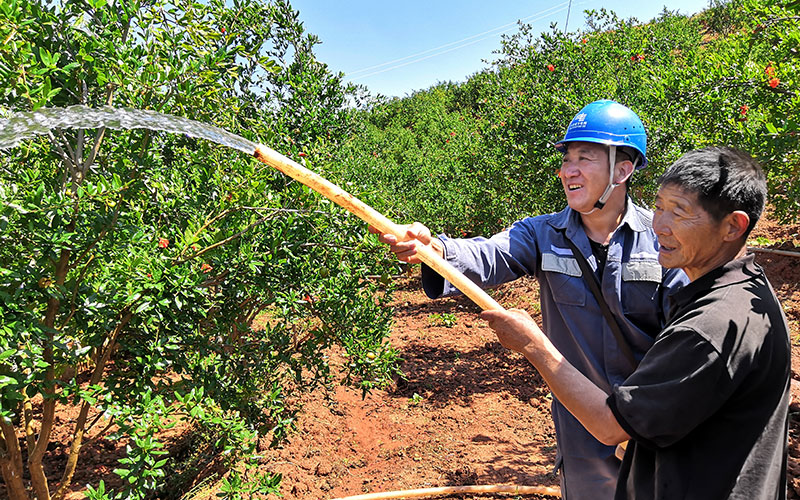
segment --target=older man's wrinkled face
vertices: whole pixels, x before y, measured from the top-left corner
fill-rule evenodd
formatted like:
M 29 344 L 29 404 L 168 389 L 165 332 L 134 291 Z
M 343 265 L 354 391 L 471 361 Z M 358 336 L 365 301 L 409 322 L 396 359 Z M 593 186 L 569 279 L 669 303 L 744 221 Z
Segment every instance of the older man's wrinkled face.
M 696 193 L 687 191 L 676 185 L 665 185 L 659 189 L 656 200 L 653 222 L 653 228 L 658 238 L 659 248 L 659 263 L 665 268 L 682 268 L 690 279 L 694 280 L 719 265 L 720 255 L 726 232 L 723 226 L 701 207 Z

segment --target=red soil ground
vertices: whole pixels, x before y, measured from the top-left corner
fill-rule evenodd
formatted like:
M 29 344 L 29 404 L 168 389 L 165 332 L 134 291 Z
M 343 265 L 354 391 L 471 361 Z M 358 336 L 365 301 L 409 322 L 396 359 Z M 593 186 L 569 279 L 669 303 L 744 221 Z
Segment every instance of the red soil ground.
M 363 400 L 359 391 L 341 387 L 306 398 L 298 429 L 284 447 L 264 452 L 262 469 L 283 474 L 283 495 L 286 500 L 332 499 L 365 493 L 470 484 L 506 484 L 558 486 L 558 478 L 551 473 L 555 452 L 554 430 L 550 419 L 548 389 L 532 367 L 520 356 L 503 348 L 477 314 L 478 309 L 465 299 L 426 300 L 415 277 L 404 282 L 395 299 L 395 322 L 391 342 L 400 353 L 405 378 L 386 390 L 374 391 Z M 765 269 L 785 309 L 791 329 L 793 378 L 800 380 L 800 258 L 758 253 L 757 260 Z M 71 498 L 82 498 L 80 491 L 86 483 L 96 484 L 101 478 L 113 483 L 115 462 L 124 452 L 119 443 L 100 439 L 83 451 Z M 538 318 L 538 287 L 534 280 L 524 279 L 495 290 L 494 296 L 503 306 L 525 308 Z M 753 232 L 760 245 L 800 252 L 800 226 L 782 226 L 766 220 Z M 789 498 L 800 498 L 800 404 L 791 415 L 789 478 Z M 60 473 L 69 442 L 53 445 L 47 467 L 54 477 Z M 197 484 L 190 494 L 177 493 L 169 498 L 213 498 L 217 490 L 212 481 Z M 185 452 L 186 440 L 176 433 L 170 448 L 173 453 Z M 57 417 L 62 436 L 74 414 L 66 410 Z M 439 323 L 435 314 L 454 313 L 456 322 L 451 328 Z M 501 498 L 493 495 L 469 495 L 457 497 L 469 499 Z M 5 497 L 0 483 L 0 499 Z

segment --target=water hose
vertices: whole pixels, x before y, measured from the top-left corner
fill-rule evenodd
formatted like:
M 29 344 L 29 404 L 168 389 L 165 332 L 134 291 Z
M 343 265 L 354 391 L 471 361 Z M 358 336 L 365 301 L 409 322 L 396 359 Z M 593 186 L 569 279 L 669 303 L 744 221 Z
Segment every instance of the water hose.
M 480 494 L 503 493 L 508 493 L 518 495 L 531 495 L 550 496 L 560 498 L 561 494 L 560 489 L 556 487 L 534 486 L 502 485 L 472 485 L 468 486 L 457 486 L 430 488 L 388 492 L 364 494 L 360 495 L 338 498 L 333 500 L 383 500 L 407 498 L 431 498 L 436 496 L 451 495 L 474 493 Z
M 305 185 L 363 220 L 385 234 L 391 234 L 403 241 L 406 237 L 402 228 L 374 209 L 338 186 L 290 159 L 263 145 L 257 145 L 254 152 L 255 158 Z M 560 488 L 534 486 L 495 485 L 476 485 L 432 488 L 368 494 L 343 498 L 335 500 L 377 500 L 407 498 L 429 498 L 437 496 L 472 493 L 509 493 L 519 495 L 543 495 L 561 497 Z M 420 245 L 416 247 L 419 259 L 440 274 L 484 310 L 504 310 L 501 306 L 477 285 L 456 269 L 428 246 Z
M 800 258 L 800 252 L 796 252 L 777 249 L 764 248 L 754 247 L 748 247 L 747 250 L 751 252 L 758 252 L 770 254 L 773 254 L 790 257 Z
M 339 187 L 290 159 L 263 145 L 257 145 L 253 156 L 260 161 L 276 169 L 314 190 L 376 228 L 386 234 L 391 234 L 403 241 L 407 236 L 402 228 L 371 207 Z M 501 306 L 477 285 L 452 266 L 430 247 L 423 245 L 418 245 L 416 250 L 419 259 L 433 269 L 471 299 L 484 310 L 504 310 Z

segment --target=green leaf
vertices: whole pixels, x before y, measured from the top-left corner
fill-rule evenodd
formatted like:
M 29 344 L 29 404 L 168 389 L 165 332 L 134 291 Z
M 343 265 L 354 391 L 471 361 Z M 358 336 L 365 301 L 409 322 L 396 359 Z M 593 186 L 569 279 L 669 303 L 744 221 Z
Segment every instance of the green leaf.
M 39 184 L 36 190 L 34 195 L 33 200 L 34 205 L 39 206 L 41 205 L 42 200 L 44 193 L 44 186 L 43 184 Z
M 67 74 L 71 72 L 74 69 L 80 66 L 81 65 L 77 62 L 70 62 L 70 63 L 61 68 L 61 72 Z
M 135 309 L 133 314 L 138 314 L 150 308 L 151 308 L 151 302 L 147 301 L 145 301 L 142 303 Z
M 49 67 L 53 65 L 52 64 L 53 59 L 50 53 L 46 48 L 40 46 L 39 51 L 39 55 L 41 60 L 44 65 Z

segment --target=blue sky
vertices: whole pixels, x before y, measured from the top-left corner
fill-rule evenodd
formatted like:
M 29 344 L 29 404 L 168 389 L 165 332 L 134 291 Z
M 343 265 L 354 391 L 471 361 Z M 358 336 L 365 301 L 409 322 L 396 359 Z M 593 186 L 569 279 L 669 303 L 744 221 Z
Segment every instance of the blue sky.
M 516 21 L 521 19 L 533 25 L 535 32 L 549 31 L 550 22 L 556 22 L 561 30 L 567 21 L 569 1 L 555 0 L 510 1 L 506 0 L 414 0 L 396 1 L 374 0 L 290 0 L 293 7 L 299 11 L 306 30 L 319 36 L 322 43 L 316 47 L 317 58 L 336 72 L 344 72 L 349 80 L 367 86 L 373 94 L 402 97 L 444 81 L 464 81 L 468 76 L 488 66 L 482 61 L 494 59 L 492 51 L 500 48 L 501 33 L 516 33 Z M 584 10 L 606 8 L 624 18 L 635 17 L 642 22 L 657 17 L 664 7 L 691 15 L 707 7 L 709 0 L 672 0 L 665 4 L 648 0 L 572 0 L 568 29 L 572 31 L 584 27 Z

